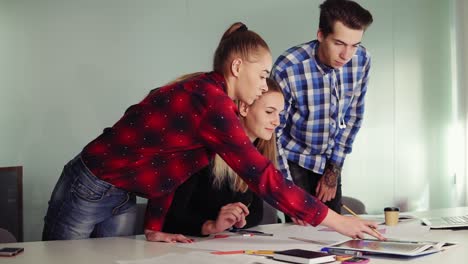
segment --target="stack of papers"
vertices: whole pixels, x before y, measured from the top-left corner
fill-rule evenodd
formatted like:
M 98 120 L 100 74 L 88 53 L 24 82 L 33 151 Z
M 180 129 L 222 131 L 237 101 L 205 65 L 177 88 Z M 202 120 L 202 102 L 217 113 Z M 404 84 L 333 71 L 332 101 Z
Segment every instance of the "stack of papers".
M 441 251 L 456 244 L 450 243 L 438 242 L 418 241 L 406 241 L 396 240 L 382 241 L 370 239 L 364 239 L 360 240 L 349 240 L 335 244 L 323 249 L 335 253 L 341 250 L 348 252 L 351 251 L 364 253 L 363 254 L 372 255 L 376 254 L 381 255 L 389 255 L 413 257 L 425 255 Z

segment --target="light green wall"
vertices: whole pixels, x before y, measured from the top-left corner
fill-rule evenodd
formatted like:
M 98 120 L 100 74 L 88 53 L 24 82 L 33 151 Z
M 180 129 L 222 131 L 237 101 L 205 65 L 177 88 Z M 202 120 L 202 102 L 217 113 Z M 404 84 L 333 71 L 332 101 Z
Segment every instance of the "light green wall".
M 394 5 L 394 21 L 395 37 L 394 41 L 395 59 L 394 71 L 395 75 L 395 155 L 396 159 L 395 174 L 395 198 L 401 203 L 407 204 L 410 209 L 424 209 L 430 207 L 435 208 L 452 206 L 452 177 L 455 172 L 447 168 L 449 155 L 448 150 L 450 142 L 446 136 L 452 123 L 451 106 L 451 93 L 452 87 L 451 76 L 450 37 L 449 2 L 443 1 L 402 1 L 392 1 Z
M 458 105 L 458 112 L 460 113 L 458 117 L 459 123 L 463 124 L 460 129 L 462 135 L 465 135 L 464 140 L 460 142 L 460 147 L 464 153 L 462 156 L 462 161 L 459 165 L 459 169 L 465 172 L 464 177 L 465 175 L 464 181 L 461 181 L 457 188 L 461 190 L 468 190 L 468 168 L 467 164 L 468 158 L 468 64 L 468 51 L 466 47 L 468 47 L 468 1 L 464 0 L 455 0 L 453 6 L 454 6 L 453 11 L 454 15 L 452 16 L 454 21 L 457 26 L 454 34 L 456 37 L 456 51 L 457 49 L 456 57 L 457 71 L 451 73 L 456 73 L 456 79 L 458 82 L 459 90 Z M 468 196 L 465 192 L 465 203 L 468 204 Z
M 0 166 L 24 165 L 24 219 L 26 240 L 39 240 L 48 198 L 64 164 L 75 155 L 106 126 L 112 125 L 128 106 L 138 101 L 150 90 L 184 73 L 210 69 L 212 54 L 222 33 L 232 22 L 243 21 L 252 29 L 261 34 L 270 45 L 274 59 L 287 48 L 314 38 L 318 21 L 318 0 L 240 0 L 236 1 L 220 0 L 139 0 L 135 1 L 121 0 L 0 0 Z M 366 33 L 363 42 L 373 55 L 373 65 L 364 125 L 355 143 L 354 151 L 347 160 L 343 176 L 344 193 L 364 200 L 370 213 L 379 213 L 384 206 L 400 204 L 410 210 L 452 206 L 461 194 L 453 193 L 447 134 L 453 118 L 451 104 L 452 97 L 450 35 L 450 1 L 426 0 L 365 0 L 360 2 L 373 13 L 375 22 Z

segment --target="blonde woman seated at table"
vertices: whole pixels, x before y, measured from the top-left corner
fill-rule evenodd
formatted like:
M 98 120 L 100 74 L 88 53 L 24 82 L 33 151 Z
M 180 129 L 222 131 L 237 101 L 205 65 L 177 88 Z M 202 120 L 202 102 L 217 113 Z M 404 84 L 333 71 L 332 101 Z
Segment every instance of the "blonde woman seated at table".
M 242 228 L 247 228 L 257 225 L 262 221 L 263 211 L 263 202 L 259 197 L 249 190 L 247 184 L 217 155 L 210 165 L 191 177 L 177 189 L 171 206 L 166 217 L 163 232 L 177 233 L 194 236 L 203 236 L 221 232 L 231 227 Z M 267 79 L 268 91 L 264 94 L 250 106 L 244 103 L 239 103 L 240 121 L 246 133 L 259 152 L 276 164 L 277 157 L 276 140 L 274 133 L 275 129 L 279 124 L 279 114 L 284 108 L 284 98 L 280 87 L 273 79 Z M 248 210 L 244 214 L 243 205 L 247 206 Z

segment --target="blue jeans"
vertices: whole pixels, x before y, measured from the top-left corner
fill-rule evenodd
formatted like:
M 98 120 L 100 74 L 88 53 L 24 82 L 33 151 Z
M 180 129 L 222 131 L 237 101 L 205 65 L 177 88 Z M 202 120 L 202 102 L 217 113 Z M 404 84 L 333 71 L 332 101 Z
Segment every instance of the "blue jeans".
M 43 240 L 63 240 L 80 239 L 94 237 L 126 236 L 134 234 L 136 219 L 136 195 L 115 187 L 111 184 L 101 180 L 92 174 L 82 161 L 80 154 L 65 166 L 60 178 L 55 187 L 50 200 L 45 220 L 43 232 Z

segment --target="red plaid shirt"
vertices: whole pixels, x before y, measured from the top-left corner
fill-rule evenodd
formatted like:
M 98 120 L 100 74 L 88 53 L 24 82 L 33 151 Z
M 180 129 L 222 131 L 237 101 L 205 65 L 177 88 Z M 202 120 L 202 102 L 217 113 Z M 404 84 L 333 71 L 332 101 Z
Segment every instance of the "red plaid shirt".
M 123 117 L 112 128 L 106 128 L 102 134 L 83 149 L 82 158 L 87 167 L 99 178 L 123 189 L 149 199 L 146 215 L 145 228 L 157 231 L 161 230 L 166 213 L 170 207 L 175 189 L 193 174 L 207 165 L 216 152 L 242 177 L 252 191 L 278 209 L 289 215 L 303 220 L 314 225 L 321 223 L 327 214 L 327 207 L 314 197 L 308 194 L 283 177 L 274 167 L 271 162 L 259 153 L 246 135 L 238 119 L 238 109 L 232 100 L 227 96 L 225 80 L 222 75 L 211 72 L 183 82 L 162 87 L 151 93 L 139 103 L 128 108 Z

